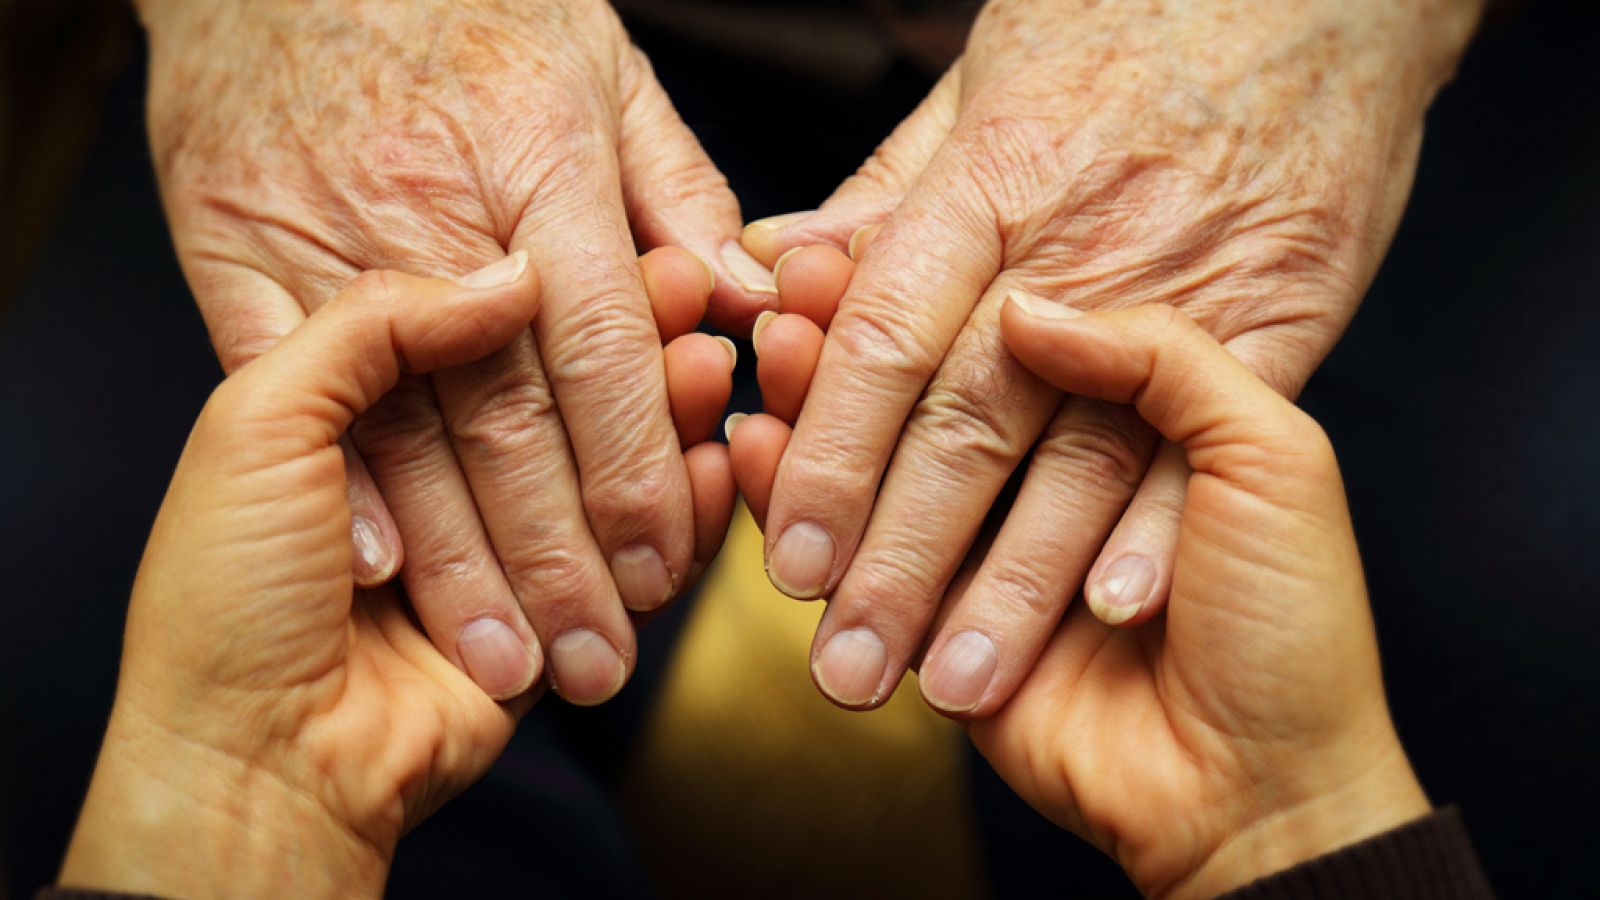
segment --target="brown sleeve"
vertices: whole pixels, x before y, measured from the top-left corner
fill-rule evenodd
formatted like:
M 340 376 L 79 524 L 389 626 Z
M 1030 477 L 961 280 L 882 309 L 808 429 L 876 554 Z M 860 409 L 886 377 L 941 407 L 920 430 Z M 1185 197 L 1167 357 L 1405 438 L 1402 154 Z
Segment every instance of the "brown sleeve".
M 1447 807 L 1390 831 L 1305 862 L 1223 895 L 1228 900 L 1330 900 L 1354 897 L 1380 897 L 1398 900 L 1492 900 L 1494 895 L 1483 872 L 1457 807 Z

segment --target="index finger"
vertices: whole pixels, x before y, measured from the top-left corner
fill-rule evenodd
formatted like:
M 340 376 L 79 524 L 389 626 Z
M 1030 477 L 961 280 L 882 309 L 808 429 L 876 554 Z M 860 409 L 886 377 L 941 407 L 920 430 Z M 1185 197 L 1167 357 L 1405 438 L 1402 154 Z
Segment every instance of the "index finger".
M 831 324 L 811 387 L 775 482 L 768 517 L 766 552 L 770 580 L 784 593 L 802 599 L 825 595 L 835 588 L 861 540 L 884 471 L 906 419 L 983 293 L 1000 269 L 1002 247 L 992 218 L 964 185 L 964 169 L 955 158 L 935 161 L 874 242 L 874 249 L 857 270 Z

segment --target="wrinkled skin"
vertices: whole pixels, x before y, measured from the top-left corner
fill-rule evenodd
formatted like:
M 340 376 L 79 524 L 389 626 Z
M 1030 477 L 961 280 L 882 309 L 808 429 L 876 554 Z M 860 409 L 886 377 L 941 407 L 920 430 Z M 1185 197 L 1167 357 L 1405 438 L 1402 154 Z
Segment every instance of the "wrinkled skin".
M 1064 394 L 1022 369 L 1000 344 L 996 321 L 1006 294 L 1021 289 L 1085 310 L 1157 303 L 1180 307 L 1283 395 L 1296 393 L 1345 328 L 1391 240 L 1411 182 L 1427 104 L 1450 74 L 1480 12 L 1472 0 L 1080 3 L 994 0 L 978 16 L 964 53 L 921 106 L 819 211 L 750 224 L 743 240 L 757 257 L 774 264 L 792 249 L 819 243 L 852 250 L 860 263 L 831 322 L 806 400 L 773 487 L 767 526 L 767 565 L 776 586 L 793 596 L 831 598 L 813 647 L 812 670 L 822 691 L 847 708 L 876 707 L 925 651 L 927 671 L 939 671 L 950 638 L 973 633 L 992 678 L 948 679 L 928 700 L 952 716 L 989 716 L 1015 691 L 1080 586 L 1103 621 L 1130 626 L 1151 619 L 1165 604 L 1188 471 L 1180 455 L 1126 410 Z M 1020 493 L 969 588 L 957 599 L 947 589 L 1008 477 L 1025 464 Z
M 646 300 L 633 245 L 679 244 L 707 264 L 715 281 L 713 320 L 737 329 L 772 300 L 770 278 L 738 246 L 738 204 L 677 115 L 607 4 L 596 0 L 531 0 L 527 2 L 146 2 L 141 9 L 151 37 L 149 120 L 154 157 L 177 248 L 225 369 L 232 371 L 277 341 L 357 271 L 385 266 L 422 274 L 459 275 L 517 248 L 527 249 L 546 280 L 545 303 L 530 332 L 483 362 L 409 380 L 356 424 L 350 465 L 358 582 L 375 585 L 398 571 L 428 633 L 458 666 L 460 632 L 483 617 L 516 618 L 525 637 L 545 644 L 558 693 L 577 703 L 600 702 L 622 685 L 613 672 L 632 670 L 635 641 L 627 610 L 651 610 L 685 588 L 698 573 L 689 479 L 668 412 L 661 346 Z M 499 696 L 516 685 L 483 685 Z

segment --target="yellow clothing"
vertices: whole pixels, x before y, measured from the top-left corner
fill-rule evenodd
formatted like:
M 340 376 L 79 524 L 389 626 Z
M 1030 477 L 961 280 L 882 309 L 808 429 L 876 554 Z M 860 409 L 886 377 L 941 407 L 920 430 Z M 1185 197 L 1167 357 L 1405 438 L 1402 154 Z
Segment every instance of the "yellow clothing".
M 826 701 L 811 683 L 808 666 L 812 636 L 823 605 L 790 600 L 771 587 L 762 569 L 762 537 L 747 512 L 740 509 L 719 561 L 707 575 L 629 769 L 623 797 L 653 881 L 663 896 L 858 897 L 976 897 L 985 894 L 960 728 L 926 708 L 910 675 L 887 705 L 871 713 L 845 712 Z

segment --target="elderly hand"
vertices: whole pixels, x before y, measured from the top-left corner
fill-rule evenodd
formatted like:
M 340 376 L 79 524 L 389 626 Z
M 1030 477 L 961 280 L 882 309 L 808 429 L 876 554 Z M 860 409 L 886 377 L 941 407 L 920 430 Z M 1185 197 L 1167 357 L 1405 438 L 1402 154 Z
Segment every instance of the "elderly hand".
M 1189 319 L 1164 305 L 1084 315 L 1036 296 L 1014 295 L 998 314 L 1006 344 L 1026 368 L 1062 390 L 1112 403 L 1129 403 L 1193 465 L 1177 536 L 1176 565 L 1166 617 L 1129 630 L 1107 626 L 1080 605 L 1059 623 L 1009 703 L 992 717 L 970 723 L 971 738 L 1003 777 L 1036 809 L 1108 852 L 1149 896 L 1210 896 L 1402 824 L 1429 810 L 1388 716 L 1359 560 L 1333 452 L 1318 426 L 1246 369 Z M 813 323 L 787 315 L 763 323 L 757 344 L 767 382 L 779 390 L 777 413 L 732 422 L 732 464 L 757 520 L 766 515 L 772 480 L 789 435 L 783 404 L 797 404 L 823 339 Z M 823 265 L 784 279 L 784 301 L 803 305 L 829 294 Z M 958 605 L 982 576 L 970 562 L 957 574 L 951 596 Z M 923 690 L 938 675 L 923 669 Z
M 861 262 L 820 349 L 816 374 L 773 487 L 767 525 L 767 564 L 774 584 L 796 598 L 832 596 L 814 641 L 812 670 L 821 689 L 840 705 L 865 709 L 881 704 L 915 656 L 928 647 L 924 691 L 945 713 L 984 717 L 1000 707 L 1022 680 L 1081 585 L 1098 617 L 1134 625 L 1158 613 L 1167 595 L 1187 471 L 1181 455 L 1125 409 L 1064 394 L 1024 370 L 1000 345 L 997 322 L 1003 297 L 1022 289 L 1083 310 L 1160 303 L 1180 307 L 1282 394 L 1295 394 L 1344 328 L 1380 261 L 1405 202 L 1429 100 L 1447 78 L 1476 21 L 1478 0 L 1323 0 L 1073 4 L 1042 0 L 993 0 L 978 18 L 963 56 L 922 105 L 820 211 L 750 224 L 743 242 L 784 278 L 802 258 L 781 255 L 816 242 L 851 248 Z M 946 601 L 947 588 L 1006 482 L 1024 460 L 1027 468 L 1012 510 L 964 596 Z
M 200 414 L 152 533 L 131 600 L 118 694 L 96 773 L 61 876 L 61 884 L 174 896 L 378 896 L 399 836 L 483 773 L 500 752 L 535 693 L 500 706 L 421 633 L 394 589 L 354 592 L 345 469 L 336 443 L 355 417 L 375 403 L 406 373 L 424 373 L 481 359 L 524 332 L 538 305 L 538 279 L 520 251 L 458 284 L 389 273 L 364 274 L 277 345 L 224 381 Z M 673 409 L 685 427 L 709 430 L 727 399 L 714 377 L 723 349 L 704 336 L 674 342 L 666 354 Z M 701 524 L 725 523 L 734 501 L 725 452 L 718 444 L 691 450 Z M 463 638 L 501 653 L 523 653 L 536 676 L 541 664 L 538 645 L 495 646 L 498 636 L 479 626 Z
M 738 327 L 772 300 L 770 276 L 738 246 L 738 205 L 603 0 L 536 0 L 516 5 L 488 2 L 249 2 L 143 0 L 151 47 L 149 115 L 154 156 L 177 249 L 226 371 L 235 370 L 286 334 L 360 270 L 402 267 L 425 274 L 456 275 L 523 248 L 545 276 L 545 302 L 530 332 L 474 364 L 408 380 L 355 424 L 351 477 L 358 582 L 371 586 L 399 572 L 425 630 L 453 663 L 473 672 L 464 637 L 501 622 L 523 643 L 543 642 L 559 693 L 572 702 L 596 703 L 616 692 L 632 668 L 635 640 L 627 611 L 657 608 L 693 580 L 697 554 L 690 480 L 669 413 L 661 346 L 633 245 L 673 243 L 690 250 L 712 270 L 698 269 L 716 321 Z M 479 682 L 498 698 L 524 689 L 525 678 Z M 694 326 L 699 311 L 666 329 L 669 338 Z

